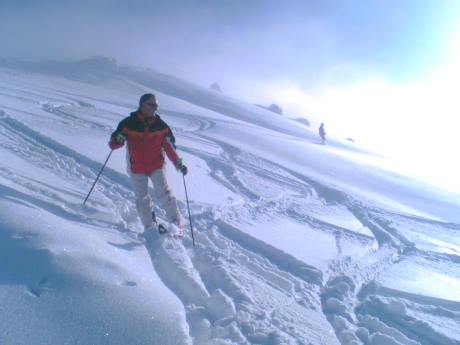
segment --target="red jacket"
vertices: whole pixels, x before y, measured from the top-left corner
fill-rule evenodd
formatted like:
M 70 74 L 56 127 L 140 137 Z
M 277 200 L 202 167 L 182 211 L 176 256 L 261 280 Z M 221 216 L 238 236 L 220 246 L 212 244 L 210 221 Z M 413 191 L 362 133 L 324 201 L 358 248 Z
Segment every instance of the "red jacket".
M 164 163 L 164 152 L 176 167 L 180 158 L 176 152 L 174 144 L 175 139 L 168 125 L 157 115 L 153 117 L 144 117 L 140 112 L 133 112 L 119 123 L 117 129 L 112 133 L 109 145 L 110 149 L 117 149 L 123 146 L 125 143 L 116 143 L 114 139 L 117 135 L 122 134 L 127 142 L 131 173 L 151 174 L 153 171 L 163 167 Z

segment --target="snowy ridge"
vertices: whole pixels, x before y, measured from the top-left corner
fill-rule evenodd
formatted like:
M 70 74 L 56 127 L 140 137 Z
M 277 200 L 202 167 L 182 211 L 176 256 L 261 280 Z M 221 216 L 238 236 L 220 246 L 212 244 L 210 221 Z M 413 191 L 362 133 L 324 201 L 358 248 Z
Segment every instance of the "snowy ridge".
M 116 66 L 108 60 L 69 64 L 4 64 L 0 71 L 0 263 L 0 295 L 3 307 L 0 313 L 0 344 L 58 344 L 92 344 L 352 344 L 460 344 L 460 228 L 456 196 L 435 192 L 408 178 L 363 163 L 369 155 L 353 144 L 332 140 L 328 147 L 317 145 L 316 134 L 309 129 L 258 108 L 163 74 Z M 135 107 L 140 93 L 149 91 L 158 94 L 162 116 L 173 128 L 180 152 L 190 169 L 187 181 L 195 230 L 196 249 L 188 233 L 182 242 L 165 236 L 141 235 L 122 150 L 115 151 L 86 206 L 81 204 L 108 153 L 107 140 L 116 123 Z M 181 177 L 168 164 L 167 173 L 183 215 L 187 215 Z M 162 220 L 163 210 L 154 209 Z

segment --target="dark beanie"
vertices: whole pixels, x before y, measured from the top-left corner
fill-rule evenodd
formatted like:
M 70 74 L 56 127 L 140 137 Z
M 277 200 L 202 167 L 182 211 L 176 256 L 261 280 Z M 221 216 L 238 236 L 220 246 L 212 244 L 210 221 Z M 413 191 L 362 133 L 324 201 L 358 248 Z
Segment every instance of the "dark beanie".
M 140 98 L 139 103 L 139 107 L 141 107 L 143 103 L 149 99 L 149 98 L 154 97 L 155 97 L 155 95 L 150 93 L 149 93 L 142 95 Z

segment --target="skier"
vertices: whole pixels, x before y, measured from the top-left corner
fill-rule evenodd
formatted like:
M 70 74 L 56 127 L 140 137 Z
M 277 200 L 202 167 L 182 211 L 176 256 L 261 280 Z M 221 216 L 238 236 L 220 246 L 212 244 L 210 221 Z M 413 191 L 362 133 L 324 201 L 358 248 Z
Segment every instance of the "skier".
M 156 113 L 158 106 L 156 96 L 152 94 L 145 94 L 140 97 L 138 109 L 120 122 L 111 136 L 109 147 L 113 150 L 120 148 L 127 142 L 127 168 L 135 195 L 135 200 L 137 211 L 145 230 L 152 230 L 157 228 L 156 220 L 154 215 L 151 196 L 148 191 L 148 178 L 152 181 L 153 187 L 161 207 L 165 210 L 167 219 L 170 223 L 167 229 L 162 226 L 157 227 L 160 232 L 170 231 L 182 233 L 183 227 L 176 200 L 168 186 L 164 170 L 164 152 L 174 165 L 184 176 L 189 171 L 175 150 L 175 139 L 170 128 Z M 179 229 L 174 229 L 175 225 Z
M 324 124 L 322 122 L 318 130 L 319 132 L 319 134 L 321 138 L 321 143 L 324 145 L 326 141 L 326 133 L 324 128 Z

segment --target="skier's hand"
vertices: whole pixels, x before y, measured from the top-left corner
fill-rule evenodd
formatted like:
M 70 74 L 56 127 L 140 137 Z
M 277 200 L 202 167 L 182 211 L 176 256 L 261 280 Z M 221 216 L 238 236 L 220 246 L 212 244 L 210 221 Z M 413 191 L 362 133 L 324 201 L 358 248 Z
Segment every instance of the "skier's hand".
M 184 176 L 187 175 L 188 171 L 188 168 L 184 165 L 182 165 L 180 169 L 180 170 Z
M 177 170 L 181 171 L 184 176 L 188 173 L 188 168 L 183 164 L 182 159 L 179 159 L 176 164 L 176 166 Z
M 123 146 L 125 141 L 125 137 L 120 133 L 118 133 L 118 134 L 112 137 L 109 143 L 109 146 L 112 150 L 117 149 Z
M 120 133 L 119 133 L 113 137 L 113 140 L 116 144 L 121 145 L 119 144 L 124 144 L 124 143 L 126 139 L 124 135 Z

